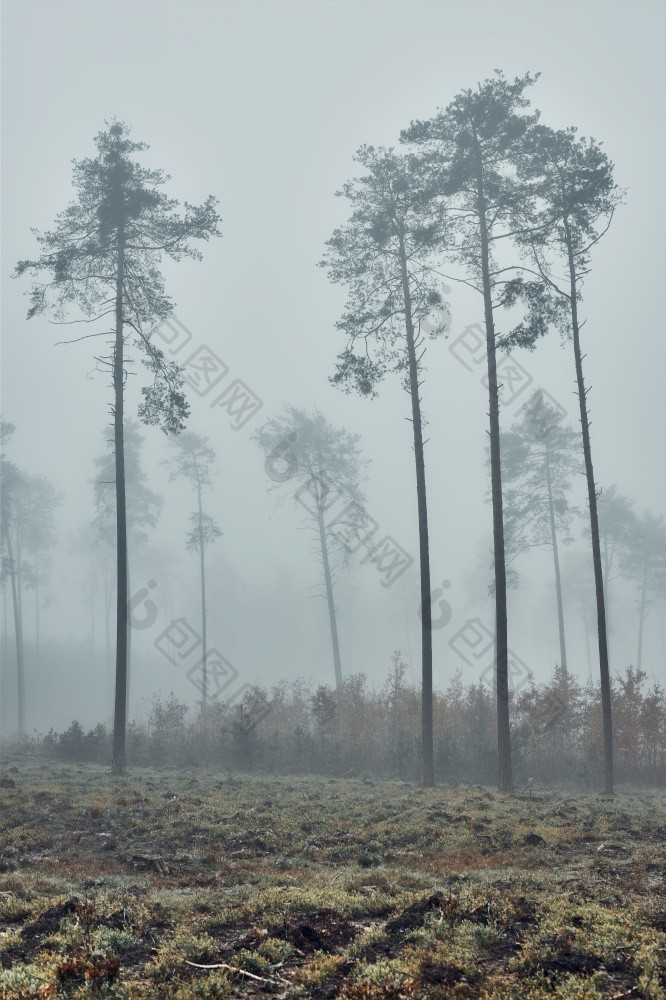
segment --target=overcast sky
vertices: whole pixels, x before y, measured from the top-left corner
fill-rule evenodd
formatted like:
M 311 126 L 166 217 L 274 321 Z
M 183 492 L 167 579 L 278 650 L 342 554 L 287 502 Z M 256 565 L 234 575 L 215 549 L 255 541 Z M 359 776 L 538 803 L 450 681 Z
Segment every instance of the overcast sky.
M 321 573 L 295 511 L 276 509 L 252 430 L 284 404 L 319 407 L 329 420 L 361 435 L 361 448 L 371 461 L 367 508 L 382 530 L 417 556 L 416 505 L 407 395 L 388 380 L 375 402 L 346 396 L 327 383 L 344 340 L 334 328 L 345 298 L 317 266 L 325 241 L 345 217 L 345 204 L 334 194 L 356 170 L 352 157 L 359 144 L 394 145 L 411 119 L 427 117 L 500 67 L 509 78 L 529 71 L 542 73 L 530 96 L 546 124 L 559 128 L 572 125 L 604 142 L 627 200 L 595 253 L 582 307 L 596 477 L 657 514 L 665 513 L 666 341 L 664 334 L 665 5 L 660 2 L 324 2 L 197 2 L 4 0 L 2 32 L 2 412 L 17 428 L 10 455 L 24 470 L 48 476 L 66 496 L 58 521 L 63 544 L 54 575 L 58 604 L 44 619 L 45 635 L 85 638 L 89 627 L 74 564 L 65 557 L 68 534 L 92 516 L 92 459 L 101 452 L 111 396 L 106 376 L 94 373 L 92 342 L 53 346 L 74 333 L 39 318 L 26 321 L 28 281 L 9 278 L 16 261 L 38 253 L 30 228 L 46 229 L 72 198 L 70 161 L 93 154 L 93 137 L 114 115 L 151 147 L 141 161 L 170 173 L 169 194 L 194 204 L 212 193 L 220 200 L 223 238 L 203 246 L 204 260 L 164 268 L 176 316 L 192 335 L 192 344 L 209 346 L 264 404 L 254 419 L 238 430 L 204 398 L 192 397 L 191 429 L 209 436 L 220 460 L 213 510 L 225 533 L 211 558 L 211 639 L 249 679 L 305 674 L 323 682 L 333 681 L 325 604 L 313 598 Z M 433 585 L 447 579 L 453 620 L 435 634 L 435 681 L 444 684 L 459 664 L 447 644 L 453 631 L 474 615 L 492 623 L 487 596 L 468 582 L 492 528 L 484 463 L 487 399 L 478 374 L 466 370 L 442 341 L 429 344 L 423 403 L 429 422 L 426 454 Z M 411 657 L 412 677 L 418 678 L 418 586 L 415 572 L 385 589 L 374 569 L 357 562 L 338 572 L 343 668 L 382 680 L 395 647 Z M 549 556 L 545 552 L 523 564 L 534 585 L 512 595 L 509 643 L 542 680 L 558 653 Z M 145 428 L 146 461 L 155 489 L 167 496 L 163 523 L 154 543 L 172 551 L 177 578 L 173 612 L 196 617 L 196 562 L 184 553 L 184 522 L 193 504 L 184 485 L 169 486 L 161 461 L 167 452 L 159 429 Z M 532 377 L 561 402 L 577 425 L 572 348 L 553 333 L 535 354 L 516 355 Z M 632 590 L 618 591 L 614 666 L 623 666 L 633 658 L 636 626 Z M 452 288 L 452 338 L 483 315 L 473 292 Z M 650 668 L 664 680 L 663 610 L 655 608 L 645 640 Z M 128 393 L 131 416 L 143 376 L 140 367 Z M 573 667 L 587 676 L 579 631 Z M 135 648 L 148 657 L 148 636 L 138 636 Z M 516 406 L 502 413 L 503 427 L 511 422 Z M 155 684 L 146 667 L 144 692 Z

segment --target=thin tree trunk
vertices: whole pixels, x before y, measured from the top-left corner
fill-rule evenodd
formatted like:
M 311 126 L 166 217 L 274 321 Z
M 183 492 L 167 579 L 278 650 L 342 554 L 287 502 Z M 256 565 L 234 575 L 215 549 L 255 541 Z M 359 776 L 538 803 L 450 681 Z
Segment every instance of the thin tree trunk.
M 40 604 L 39 581 L 39 573 L 38 552 L 35 550 L 35 671 L 39 672 L 40 648 Z
M 586 650 L 588 669 L 588 675 L 591 680 L 592 674 L 592 662 L 590 644 L 589 630 L 587 617 L 588 616 L 584 615 L 584 626 L 585 634 Z
M 482 279 L 487 346 L 490 440 L 491 485 L 493 518 L 495 597 L 496 682 L 497 686 L 497 723 L 499 778 L 499 789 L 508 792 L 513 786 L 509 708 L 507 601 L 500 442 L 499 399 L 494 319 L 490 278 L 490 262 L 487 217 L 481 149 L 476 139 L 477 205 L 481 246 Z
M 3 586 L 2 590 L 3 596 L 3 622 L 2 645 L 2 662 L 6 663 L 7 661 L 9 645 L 8 632 L 8 620 L 7 597 L 7 587 Z
M 566 692 L 568 698 L 568 671 L 566 649 L 563 605 L 560 568 L 552 486 L 552 479 L 549 450 L 546 444 L 545 455 L 546 477 L 548 494 L 549 514 L 554 565 L 560 650 L 560 660 Z
M 324 498 L 320 498 L 317 508 L 319 535 L 323 567 L 332 644 L 336 689 L 340 690 L 342 686 L 342 676 L 337 621 L 332 580 L 324 522 L 322 504 Z M 319 481 L 323 483 L 321 476 Z
M 648 569 L 648 558 L 646 554 L 642 584 L 641 596 L 639 608 L 639 623 L 638 640 L 637 661 L 636 666 L 637 670 L 641 670 L 642 664 L 643 632 L 644 626 L 646 604 Z
M 411 639 L 412 620 L 411 617 L 411 606 L 408 605 L 407 599 L 405 594 L 403 591 L 402 598 L 404 613 L 404 629 L 406 641 L 408 662 L 409 662 L 410 670 L 413 670 L 413 653 Z
M 608 548 L 608 542 L 607 533 L 603 537 L 603 561 L 604 583 L 606 591 L 608 591 L 609 574 L 610 568 Z
M 90 636 L 91 663 L 94 661 L 94 642 L 95 638 L 94 633 L 94 571 L 92 555 L 92 549 L 89 554 L 89 586 L 90 608 L 91 617 L 90 622 L 91 631 Z
M 5 523 L 4 530 L 10 572 L 14 618 L 17 665 L 17 712 L 18 734 L 20 740 L 25 734 L 25 681 L 22 620 L 17 581 L 17 576 L 9 531 Z
M 131 716 L 131 693 L 132 671 L 131 646 L 132 646 L 132 630 L 131 625 L 128 620 L 127 632 L 127 648 L 126 671 L 126 717 L 128 720 Z M 129 551 L 127 551 L 126 559 L 127 577 L 127 587 L 126 592 L 128 596 L 128 603 L 131 592 L 130 570 L 129 561 Z M 128 609 L 128 618 L 129 620 L 129 607 Z
M 90 644 L 91 666 L 94 664 L 95 656 L 95 604 L 92 590 L 91 589 L 90 600 L 90 626 L 91 630 L 90 637 Z
M 105 643 L 105 658 L 107 685 L 107 693 L 109 700 L 109 706 L 113 704 L 114 684 L 112 670 L 110 627 L 110 619 L 112 596 L 107 573 L 105 571 L 104 582 L 104 601 Z
M 546 476 L 548 495 L 549 515 L 554 566 L 560 651 L 560 663 L 564 703 L 564 711 L 562 741 L 566 745 L 570 744 L 571 736 L 569 693 L 569 680 L 566 649 L 563 603 L 559 557 L 552 485 L 552 478 L 549 447 L 546 441 L 545 454 Z
M 122 234 L 119 234 L 118 267 L 116 285 L 116 329 L 113 372 L 115 398 L 114 413 L 115 468 L 116 476 L 117 617 L 116 626 L 116 665 L 114 721 L 112 759 L 112 773 L 123 774 L 126 768 L 125 744 L 127 705 L 127 640 L 128 636 L 127 545 L 123 414 L 124 408 L 123 276 L 124 272 L 124 252 Z
M 198 513 L 198 525 L 200 560 L 201 609 L 202 627 L 202 712 L 205 721 L 207 713 L 207 626 L 206 603 L 205 574 L 205 550 L 203 532 L 203 515 L 201 485 L 195 460 L 195 468 L 197 475 Z
M 16 577 L 17 595 L 19 615 L 22 629 L 23 617 L 23 611 L 22 600 L 23 596 L 22 545 L 22 541 L 20 531 L 17 531 L 16 546 Z
M 605 602 L 606 629 L 608 654 L 610 663 L 610 639 L 611 631 L 610 627 L 611 609 L 610 573 L 612 568 L 615 546 L 615 539 L 613 539 L 613 543 L 609 554 L 607 536 L 604 534 L 603 543 L 603 578 Z
M 567 215 L 563 218 L 567 247 L 570 284 L 570 302 L 574 353 L 588 496 L 597 610 L 597 621 L 600 667 L 600 678 L 603 724 L 604 754 L 604 786 L 606 794 L 613 795 L 613 744 L 611 695 L 602 561 L 600 544 L 597 499 L 592 460 L 585 384 L 582 365 L 577 307 L 577 284 L 573 246 Z
M 424 786 L 434 786 L 433 717 L 431 590 L 426 486 L 420 396 L 419 367 L 416 350 L 406 254 L 403 235 L 400 239 L 400 258 L 405 315 L 405 320 L 414 443 L 419 531 L 422 639 L 422 779 Z

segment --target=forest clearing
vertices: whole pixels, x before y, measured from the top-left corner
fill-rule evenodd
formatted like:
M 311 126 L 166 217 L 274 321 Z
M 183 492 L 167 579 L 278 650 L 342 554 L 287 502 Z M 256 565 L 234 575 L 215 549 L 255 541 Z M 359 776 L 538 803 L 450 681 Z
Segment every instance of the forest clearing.
M 67 766 L 19 757 L 5 769 L 0 792 L 6 831 L 0 858 L 0 996 L 5 1000 L 33 997 L 108 998 L 147 1000 L 259 996 L 329 998 L 559 998 L 662 997 L 666 981 L 666 911 L 660 890 L 666 858 L 666 800 L 657 794 L 565 795 L 528 789 L 507 795 L 480 786 L 430 789 L 410 783 L 353 779 L 282 778 L 143 768 L 117 779 L 100 765 Z
M 666 999 L 666 340 L 663 329 L 666 211 L 666 4 L 654 0 L 101 0 L 2 0 L 2 368 L 0 428 L 0 1000 L 204 1000 L 269 997 L 296 1000 L 657 1000 Z

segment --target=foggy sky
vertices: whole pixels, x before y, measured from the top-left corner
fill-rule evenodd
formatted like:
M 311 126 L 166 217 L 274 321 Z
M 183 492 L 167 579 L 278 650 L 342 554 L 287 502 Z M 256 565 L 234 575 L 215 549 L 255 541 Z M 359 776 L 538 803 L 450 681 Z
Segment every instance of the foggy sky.
M 543 74 L 528 95 L 550 127 L 578 126 L 581 134 L 602 140 L 627 198 L 594 255 L 581 306 L 596 480 L 636 499 L 638 512 L 664 513 L 665 339 L 663 334 L 665 13 L 662 3 L 350 2 L 43 2 L 6 0 L 3 4 L 2 171 L 2 413 L 17 429 L 8 454 L 24 471 L 47 476 L 66 496 L 57 521 L 62 543 L 54 555 L 56 604 L 43 615 L 43 635 L 87 641 L 90 617 L 79 582 L 80 566 L 67 555 L 67 538 L 77 525 L 92 518 L 93 458 L 101 453 L 111 398 L 107 375 L 93 373 L 96 341 L 56 347 L 54 342 L 80 335 L 81 327 L 54 327 L 45 316 L 26 321 L 28 281 L 9 278 L 16 260 L 38 254 L 30 228 L 48 229 L 73 197 L 70 161 L 93 154 L 93 136 L 114 116 L 132 126 L 134 138 L 150 145 L 140 162 L 170 173 L 169 194 L 195 204 L 211 193 L 219 199 L 223 238 L 201 245 L 204 261 L 165 265 L 167 289 L 194 345 L 207 344 L 264 403 L 256 417 L 240 430 L 191 392 L 191 429 L 208 436 L 219 457 L 216 489 L 209 503 L 225 534 L 210 553 L 209 638 L 250 682 L 303 674 L 329 684 L 333 679 L 326 605 L 315 597 L 322 573 L 296 510 L 277 508 L 252 431 L 286 402 L 305 409 L 316 405 L 329 420 L 359 434 L 369 465 L 368 512 L 415 559 L 413 571 L 388 588 L 358 558 L 337 572 L 343 672 L 365 672 L 380 682 L 397 647 L 410 659 L 413 680 L 419 679 L 418 544 L 409 401 L 396 380 L 387 379 L 374 402 L 345 395 L 327 383 L 345 339 L 334 329 L 346 296 L 316 265 L 335 226 L 346 220 L 347 204 L 334 193 L 359 170 L 351 159 L 359 144 L 397 145 L 400 130 L 501 68 L 509 78 L 531 71 Z M 428 419 L 426 459 L 433 587 L 450 580 L 451 623 L 434 633 L 434 681 L 440 687 L 460 664 L 447 645 L 453 631 L 475 615 L 493 625 L 488 595 L 468 583 L 483 543 L 490 544 L 491 512 L 484 500 L 487 395 L 478 373 L 466 371 L 443 340 L 429 343 L 422 405 Z M 166 440 L 158 428 L 145 428 L 145 457 L 152 488 L 166 497 L 163 517 L 152 539 L 173 560 L 172 612 L 196 620 L 197 558 L 184 553 L 185 522 L 195 502 L 185 483 L 168 484 Z M 526 574 L 521 590 L 510 594 L 509 644 L 542 680 L 559 655 L 550 558 L 546 550 L 517 565 Z M 553 332 L 534 354 L 515 352 L 532 377 L 561 402 L 578 428 L 572 348 Z M 618 617 L 611 638 L 612 668 L 624 667 L 634 656 L 637 621 L 631 590 L 619 582 L 610 606 Z M 132 636 L 140 693 L 159 687 L 189 690 L 174 666 L 155 663 L 152 633 Z M 481 298 L 459 285 L 451 290 L 452 337 L 483 318 Z M 663 604 L 646 624 L 645 663 L 658 680 L 664 679 Z M 153 578 L 165 592 L 167 569 L 139 566 L 131 579 L 133 592 Z M 571 667 L 585 679 L 581 633 L 572 616 Z M 144 370 L 138 364 L 128 392 L 127 414 L 134 417 Z M 516 405 L 501 414 L 504 429 L 515 415 Z

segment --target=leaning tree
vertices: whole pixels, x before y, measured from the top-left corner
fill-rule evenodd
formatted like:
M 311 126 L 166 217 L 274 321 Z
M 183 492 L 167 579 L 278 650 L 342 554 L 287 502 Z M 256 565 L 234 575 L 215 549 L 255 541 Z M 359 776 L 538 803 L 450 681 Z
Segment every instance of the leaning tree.
M 322 262 L 331 280 L 348 287 L 349 300 L 337 327 L 348 339 L 331 382 L 349 392 L 353 390 L 367 397 L 375 397 L 378 383 L 388 371 L 398 374 L 410 398 L 414 448 L 419 538 L 422 651 L 422 756 L 424 785 L 434 785 L 432 677 L 432 632 L 430 563 L 421 393 L 424 371 L 425 338 L 420 325 L 428 318 L 427 333 L 432 338 L 445 331 L 441 322 L 431 320 L 441 310 L 442 298 L 434 268 L 446 236 L 446 216 L 432 198 L 427 175 L 414 155 L 399 155 L 395 150 L 362 146 L 354 159 L 367 171 L 364 175 L 345 184 L 339 195 L 349 200 L 351 211 L 348 222 L 336 230 L 327 244 L 328 251 Z
M 124 455 L 124 392 L 127 373 L 126 345 L 133 341 L 153 377 L 152 385 L 144 387 L 140 415 L 146 423 L 160 425 L 166 434 L 181 431 L 189 411 L 184 394 L 181 369 L 151 342 L 150 329 L 173 310 L 159 268 L 164 255 L 177 262 L 184 257 L 202 258 L 191 242 L 219 235 L 216 201 L 211 195 L 199 207 L 186 203 L 180 215 L 177 202 L 159 189 L 169 179 L 162 171 L 147 169 L 131 157 L 149 147 L 131 140 L 129 127 L 116 121 L 95 137 L 96 156 L 74 162 L 73 182 L 78 196 L 57 218 L 55 230 L 35 235 L 43 253 L 35 259 L 18 262 L 15 275 L 30 274 L 34 279 L 28 318 L 52 310 L 57 320 L 62 322 L 72 306 L 79 308 L 81 321 L 93 324 L 93 331 L 83 337 L 112 337 L 110 354 L 96 359 L 112 378 L 115 461 L 117 577 L 116 674 L 112 771 L 117 774 L 125 771 L 125 740 L 127 705 L 127 630 L 128 626 L 127 539 Z M 114 329 L 95 329 L 107 317 L 114 317 Z

